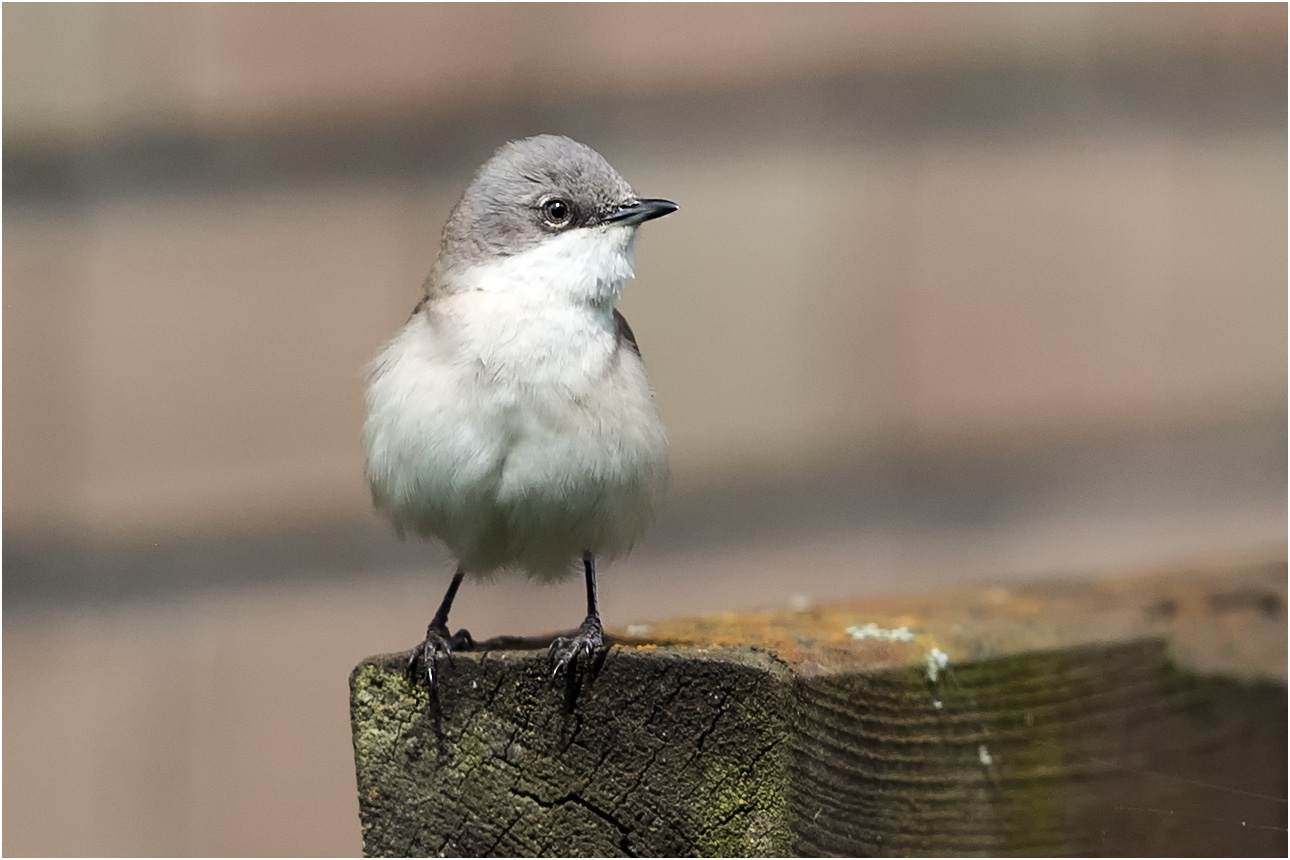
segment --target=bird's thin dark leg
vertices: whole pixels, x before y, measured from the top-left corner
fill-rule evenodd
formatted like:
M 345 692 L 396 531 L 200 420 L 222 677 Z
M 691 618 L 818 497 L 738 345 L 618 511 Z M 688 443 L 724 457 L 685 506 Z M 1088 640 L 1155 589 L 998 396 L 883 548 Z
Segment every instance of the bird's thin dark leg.
M 464 570 L 459 567 L 456 571 L 448 589 L 445 594 L 438 609 L 432 619 L 430 628 L 446 629 L 448 617 L 458 590 L 464 578 Z
M 413 649 L 408 665 L 409 674 L 415 678 L 419 673 L 418 668 L 422 669 L 427 683 L 432 689 L 435 685 L 435 662 L 437 657 L 446 656 L 451 662 L 453 650 L 464 650 L 472 645 L 473 641 L 468 631 L 463 629 L 454 634 L 450 634 L 447 623 L 454 599 L 464 577 L 464 570 L 459 566 L 440 605 L 428 626 L 425 640 Z
M 590 553 L 585 553 L 583 558 L 587 603 L 587 619 L 595 619 L 596 625 L 600 624 L 597 593 L 597 585 L 595 575 L 595 565 L 594 556 Z
M 603 645 L 603 630 L 598 609 L 597 590 L 595 574 L 595 560 L 593 554 L 586 552 L 583 556 L 587 599 L 587 615 L 576 635 L 570 638 L 560 637 L 553 642 L 549 650 L 552 677 L 557 677 L 581 655 L 591 656 L 595 650 Z

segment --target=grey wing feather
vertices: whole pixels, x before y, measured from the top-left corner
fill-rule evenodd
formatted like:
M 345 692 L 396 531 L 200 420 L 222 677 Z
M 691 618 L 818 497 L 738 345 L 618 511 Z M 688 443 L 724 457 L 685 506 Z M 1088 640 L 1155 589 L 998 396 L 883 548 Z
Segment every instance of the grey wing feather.
M 642 355 L 633 332 L 625 317 L 615 308 L 613 313 L 617 335 L 620 343 L 624 343 L 639 357 Z

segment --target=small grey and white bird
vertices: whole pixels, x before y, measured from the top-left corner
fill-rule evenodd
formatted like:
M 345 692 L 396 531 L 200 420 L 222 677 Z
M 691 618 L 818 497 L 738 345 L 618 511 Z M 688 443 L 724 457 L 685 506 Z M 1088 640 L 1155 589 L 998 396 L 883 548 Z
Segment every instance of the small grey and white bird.
M 397 531 L 442 540 L 458 561 L 456 573 L 408 667 L 435 685 L 435 660 L 471 643 L 467 631 L 449 634 L 448 614 L 464 576 L 487 578 L 504 571 L 522 571 L 541 582 L 562 579 L 583 562 L 588 612 L 576 635 L 552 642 L 550 657 L 553 677 L 604 643 L 596 592 L 595 561 L 627 553 L 649 524 L 668 475 L 668 444 L 634 334 L 616 307 L 626 281 L 633 276 L 635 241 L 640 224 L 678 209 L 670 200 L 640 198 L 605 159 L 591 148 L 566 137 L 543 135 L 507 143 L 481 167 L 448 218 L 424 296 L 401 331 L 384 347 L 371 366 L 364 431 L 368 479 L 376 506 L 391 518 Z

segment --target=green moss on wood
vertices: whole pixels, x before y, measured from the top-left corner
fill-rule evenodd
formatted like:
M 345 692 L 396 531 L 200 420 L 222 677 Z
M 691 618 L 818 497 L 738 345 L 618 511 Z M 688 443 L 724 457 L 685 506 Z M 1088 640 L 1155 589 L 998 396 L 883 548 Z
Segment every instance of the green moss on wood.
M 352 678 L 353 716 L 365 849 L 368 854 L 537 854 L 600 855 L 704 853 L 714 855 L 784 854 L 791 845 L 785 798 L 787 690 L 784 670 L 762 654 L 614 649 L 596 671 L 580 677 L 574 686 L 549 683 L 541 656 L 515 652 L 464 654 L 443 674 L 437 699 L 402 679 L 399 656 L 360 664 Z M 753 760 L 743 760 L 746 749 L 761 751 Z
M 1162 640 L 1147 640 L 956 662 L 930 687 L 925 666 L 834 674 L 795 673 L 763 653 L 749 650 L 614 648 L 599 668 L 573 687 L 549 683 L 541 653 L 496 651 L 461 655 L 444 673 L 437 698 L 403 678 L 401 655 L 360 664 L 352 678 L 354 736 L 365 849 L 368 854 L 782 856 L 787 854 L 984 855 L 1221 853 L 1224 846 L 1257 855 L 1285 823 L 1285 803 L 1260 812 L 1250 792 L 1275 795 L 1284 782 L 1286 705 L 1284 685 L 1248 683 L 1179 671 Z M 1158 819 L 1170 809 L 1198 809 L 1207 817 Z M 1260 828 L 1241 828 L 1240 820 L 1257 820 Z

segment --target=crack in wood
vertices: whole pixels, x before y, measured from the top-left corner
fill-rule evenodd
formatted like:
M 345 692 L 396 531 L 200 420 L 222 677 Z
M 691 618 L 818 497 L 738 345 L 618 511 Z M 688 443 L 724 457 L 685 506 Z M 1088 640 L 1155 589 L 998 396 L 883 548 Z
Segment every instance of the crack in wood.
M 592 676 L 578 682 L 572 711 L 567 686 L 553 686 L 542 676 L 543 655 L 498 651 L 459 655 L 456 670 L 442 677 L 443 737 L 436 745 L 433 701 L 399 676 L 399 656 L 370 660 L 354 670 L 352 707 L 365 852 L 388 853 L 715 855 L 1089 854 L 1276 853 L 1271 837 L 1285 832 L 1286 697 L 1283 674 L 1241 676 L 1191 669 L 1179 662 L 1181 629 L 1192 619 L 1205 626 L 1197 636 L 1218 655 L 1272 653 L 1266 639 L 1284 651 L 1284 597 L 1267 601 L 1265 591 L 1284 594 L 1284 568 L 1267 569 L 1256 587 L 1216 589 L 1220 613 L 1197 587 L 1173 579 L 1144 588 L 1136 617 L 1146 635 L 1085 639 L 1045 650 L 1007 650 L 995 634 L 980 647 L 939 638 L 954 668 L 935 692 L 943 707 L 931 707 L 922 663 L 839 669 L 836 655 L 808 666 L 757 649 L 611 648 Z M 1112 605 L 1097 589 L 1063 586 L 1058 626 L 1085 592 L 1092 607 L 1125 604 L 1127 588 L 1117 588 Z M 1092 614 L 1077 626 L 1081 637 L 1102 627 Z M 991 602 L 969 600 L 987 619 Z M 1150 609 L 1172 600 L 1169 614 Z M 1204 815 L 1164 814 L 1200 808 Z

